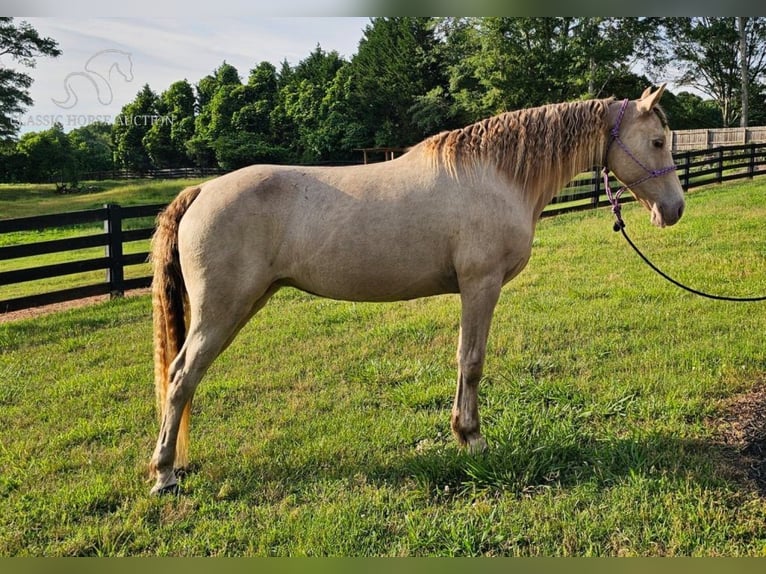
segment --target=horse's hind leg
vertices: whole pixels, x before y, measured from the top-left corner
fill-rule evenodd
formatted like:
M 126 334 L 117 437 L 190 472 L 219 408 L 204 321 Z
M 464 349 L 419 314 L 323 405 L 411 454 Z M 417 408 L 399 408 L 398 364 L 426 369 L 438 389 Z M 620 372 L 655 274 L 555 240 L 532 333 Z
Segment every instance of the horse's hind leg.
M 219 338 L 203 337 L 198 326 L 192 328 L 184 345 L 176 358 L 171 364 L 169 372 L 169 386 L 162 416 L 160 430 L 151 465 L 156 474 L 156 481 L 151 493 L 157 494 L 174 490 L 178 484 L 174 469 L 179 430 L 183 411 L 192 398 L 197 386 L 208 368 L 218 354 Z
M 269 288 L 260 298 L 256 298 L 254 303 L 243 299 L 239 304 L 233 299 L 215 297 L 219 301 L 226 301 L 226 309 L 219 308 L 215 305 L 193 305 L 191 321 L 187 338 L 178 355 L 169 368 L 169 386 L 158 439 L 150 466 L 156 471 L 156 481 L 151 494 L 177 491 L 177 478 L 173 468 L 184 465 L 187 461 L 176 461 L 176 448 L 183 411 L 192 398 L 199 383 L 209 367 L 218 355 L 227 347 L 253 314 L 263 307 L 277 288 Z

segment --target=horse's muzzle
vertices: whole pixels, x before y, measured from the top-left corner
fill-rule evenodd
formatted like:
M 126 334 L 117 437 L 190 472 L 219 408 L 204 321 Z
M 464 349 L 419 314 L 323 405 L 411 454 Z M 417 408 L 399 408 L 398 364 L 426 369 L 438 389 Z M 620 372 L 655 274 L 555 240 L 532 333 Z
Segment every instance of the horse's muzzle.
M 654 204 L 651 210 L 651 220 L 654 225 L 663 228 L 667 226 L 671 226 L 677 223 L 683 215 L 685 207 L 685 202 L 683 200 L 669 204 Z

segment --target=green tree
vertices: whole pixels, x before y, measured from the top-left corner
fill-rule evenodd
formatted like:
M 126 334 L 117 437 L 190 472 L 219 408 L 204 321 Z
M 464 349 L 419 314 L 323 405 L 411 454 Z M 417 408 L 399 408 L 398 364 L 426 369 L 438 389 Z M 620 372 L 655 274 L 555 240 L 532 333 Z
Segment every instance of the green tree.
M 353 159 L 357 153 L 355 149 L 365 147 L 366 127 L 357 117 L 353 102 L 353 73 L 351 64 L 344 64 L 337 72 L 325 91 L 319 109 L 319 117 L 313 140 L 314 147 L 326 161 L 348 161 Z
M 9 140 L 0 140 L 0 181 L 7 182 L 19 182 L 24 181 L 26 166 L 26 158 L 18 149 L 17 142 Z
M 182 167 L 190 164 L 190 160 L 187 154 L 186 143 L 194 136 L 194 120 L 195 96 L 191 84 L 186 80 L 181 80 L 173 83 L 166 91 L 161 94 L 157 103 L 158 120 L 153 123 L 142 141 L 145 148 L 154 166 L 159 168 Z
M 381 146 L 402 146 L 414 144 L 432 131 L 435 124 L 440 122 L 424 116 L 423 97 L 437 98 L 446 94 L 447 78 L 439 40 L 435 31 L 436 19 L 423 17 L 397 17 L 393 18 L 373 18 L 365 30 L 356 55 L 351 60 L 354 88 L 349 107 L 354 111 L 358 122 L 366 127 L 368 145 Z M 413 115 L 420 120 L 413 122 Z
M 50 38 L 41 37 L 35 29 L 24 20 L 16 24 L 12 17 L 0 17 L 0 58 L 5 56 L 27 68 L 34 67 L 36 57 L 44 56 L 57 57 L 62 53 L 56 41 Z M 0 140 L 12 137 L 18 132 L 19 122 L 17 118 L 32 102 L 29 92 L 33 79 L 29 74 L 4 66 L 0 66 Z
M 700 96 L 684 91 L 676 94 L 666 91 L 663 97 L 663 107 L 667 115 L 670 126 L 674 130 L 714 128 L 720 127 L 722 122 L 721 112 L 714 100 L 703 100 Z
M 643 62 L 645 67 L 652 70 L 665 63 L 664 55 L 661 50 L 661 30 L 658 18 L 612 17 L 574 17 L 562 19 L 563 42 L 569 45 L 571 57 L 567 71 L 572 90 L 591 98 L 611 95 L 614 86 L 621 84 L 626 77 L 638 77 L 630 71 L 633 63 L 639 60 Z
M 673 57 L 673 64 L 681 71 L 677 83 L 695 88 L 713 99 L 720 109 L 723 127 L 736 125 L 741 114 L 743 91 L 753 94 L 747 101 L 757 110 L 763 104 L 759 97 L 761 84 L 766 73 L 766 17 L 749 17 L 743 23 L 744 43 L 747 52 L 743 59 L 740 31 L 735 17 L 678 17 L 663 19 L 668 51 Z M 742 73 L 743 66 L 749 83 L 747 89 L 743 90 Z
M 284 65 L 279 80 L 280 88 L 277 106 L 271 115 L 271 122 L 290 137 L 289 148 L 290 155 L 297 161 L 304 163 L 312 163 L 332 159 L 332 150 L 328 149 L 326 136 L 321 133 L 332 104 L 326 97 L 331 90 L 337 74 L 348 63 L 334 51 L 327 53 L 318 45 L 313 52 L 292 69 L 286 70 Z M 342 92 L 336 84 L 334 97 L 340 97 Z M 289 143 L 283 138 L 283 143 Z
M 225 62 L 214 73 L 202 79 L 198 85 L 198 112 L 195 122 L 195 135 L 186 141 L 186 151 L 196 164 L 202 166 L 217 165 L 225 169 L 234 169 L 258 162 L 283 162 L 286 156 L 285 149 L 279 145 L 279 139 L 272 125 L 272 113 L 278 100 L 279 80 L 275 67 L 267 62 L 262 62 L 250 71 L 247 83 L 243 84 L 236 69 Z
M 289 87 L 293 81 L 295 74 L 294 69 L 287 60 L 283 60 L 277 73 L 277 97 L 274 108 L 270 111 L 270 124 L 277 142 L 289 150 L 290 161 L 297 161 L 295 150 L 297 148 L 296 143 L 298 139 L 297 127 L 291 119 L 289 118 L 285 109 L 285 96 Z
M 282 134 L 275 127 L 273 121 L 273 112 L 276 108 L 279 96 L 279 79 L 276 69 L 271 63 L 263 61 L 250 71 L 248 81 L 236 94 L 240 107 L 232 114 L 231 125 L 231 132 L 217 142 L 217 157 L 232 167 L 240 167 L 256 163 L 284 163 L 288 161 L 289 153 Z
M 654 65 L 659 64 L 657 22 L 651 19 L 591 17 L 496 17 L 498 18 L 452 19 L 444 25 L 446 41 L 450 48 L 450 87 L 454 97 L 470 118 L 474 119 L 503 111 L 563 101 L 625 93 L 623 88 L 639 79 L 631 70 L 638 57 Z
M 77 169 L 76 160 L 69 140 L 60 123 L 56 123 L 52 128 L 43 131 L 27 133 L 20 138 L 17 145 L 17 151 L 23 156 L 25 169 L 23 180 L 31 182 L 46 182 L 77 183 Z
M 114 158 L 111 135 L 112 125 L 105 122 L 95 122 L 70 131 L 67 135 L 72 153 L 74 157 L 77 179 L 81 179 L 87 172 L 99 172 L 113 169 Z
M 186 153 L 195 165 L 202 167 L 211 167 L 217 164 L 214 145 L 217 134 L 215 132 L 221 129 L 220 125 L 224 117 L 220 114 L 223 96 L 219 96 L 217 102 L 213 102 L 219 92 L 224 89 L 229 90 L 233 87 L 241 86 L 241 81 L 237 69 L 233 66 L 224 61 L 213 73 L 206 76 L 197 83 L 197 112 L 194 122 L 194 135 L 185 142 Z M 216 119 L 218 126 L 212 125 L 214 113 L 217 114 Z
M 112 134 L 117 164 L 121 167 L 143 173 L 152 168 L 152 161 L 144 145 L 144 139 L 155 122 L 162 121 L 158 108 L 158 97 L 151 89 L 147 83 L 139 92 L 133 101 L 123 106 L 120 115 L 116 118 Z

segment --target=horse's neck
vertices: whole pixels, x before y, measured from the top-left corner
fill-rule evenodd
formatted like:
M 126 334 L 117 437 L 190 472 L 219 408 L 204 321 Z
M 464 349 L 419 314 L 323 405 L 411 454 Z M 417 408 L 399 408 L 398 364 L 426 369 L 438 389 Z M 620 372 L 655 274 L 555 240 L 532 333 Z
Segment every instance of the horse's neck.
M 584 172 L 590 171 L 596 169 L 596 164 L 592 161 L 585 159 L 582 161 L 571 164 L 568 169 L 561 171 L 559 177 L 552 178 L 540 177 L 539 182 L 531 195 L 534 200 L 534 210 L 537 215 L 556 197 L 557 197 L 576 176 Z M 593 152 L 598 153 L 601 146 Z
M 608 141 L 607 128 L 594 132 L 583 127 L 582 139 L 573 154 L 558 148 L 547 161 L 539 163 L 533 173 L 528 174 L 530 198 L 533 202 L 533 207 L 536 217 L 558 195 L 565 189 L 566 185 L 570 182 L 579 174 L 594 169 L 604 158 L 606 141 Z

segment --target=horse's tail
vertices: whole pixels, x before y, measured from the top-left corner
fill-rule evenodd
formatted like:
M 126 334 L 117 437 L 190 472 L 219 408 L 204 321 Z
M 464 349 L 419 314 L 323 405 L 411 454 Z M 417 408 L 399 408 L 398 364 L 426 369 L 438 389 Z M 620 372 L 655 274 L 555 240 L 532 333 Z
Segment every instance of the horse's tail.
M 152 240 L 151 257 L 154 276 L 152 286 L 153 315 L 154 365 L 156 397 L 161 422 L 166 402 L 169 383 L 169 366 L 181 350 L 186 337 L 186 327 L 187 293 L 180 265 L 178 249 L 178 230 L 180 222 L 189 207 L 201 191 L 200 187 L 189 187 L 182 191 L 175 199 L 157 218 L 157 229 Z M 188 462 L 189 426 L 191 405 L 189 401 L 184 410 L 179 429 L 176 447 L 175 468 L 184 468 Z

